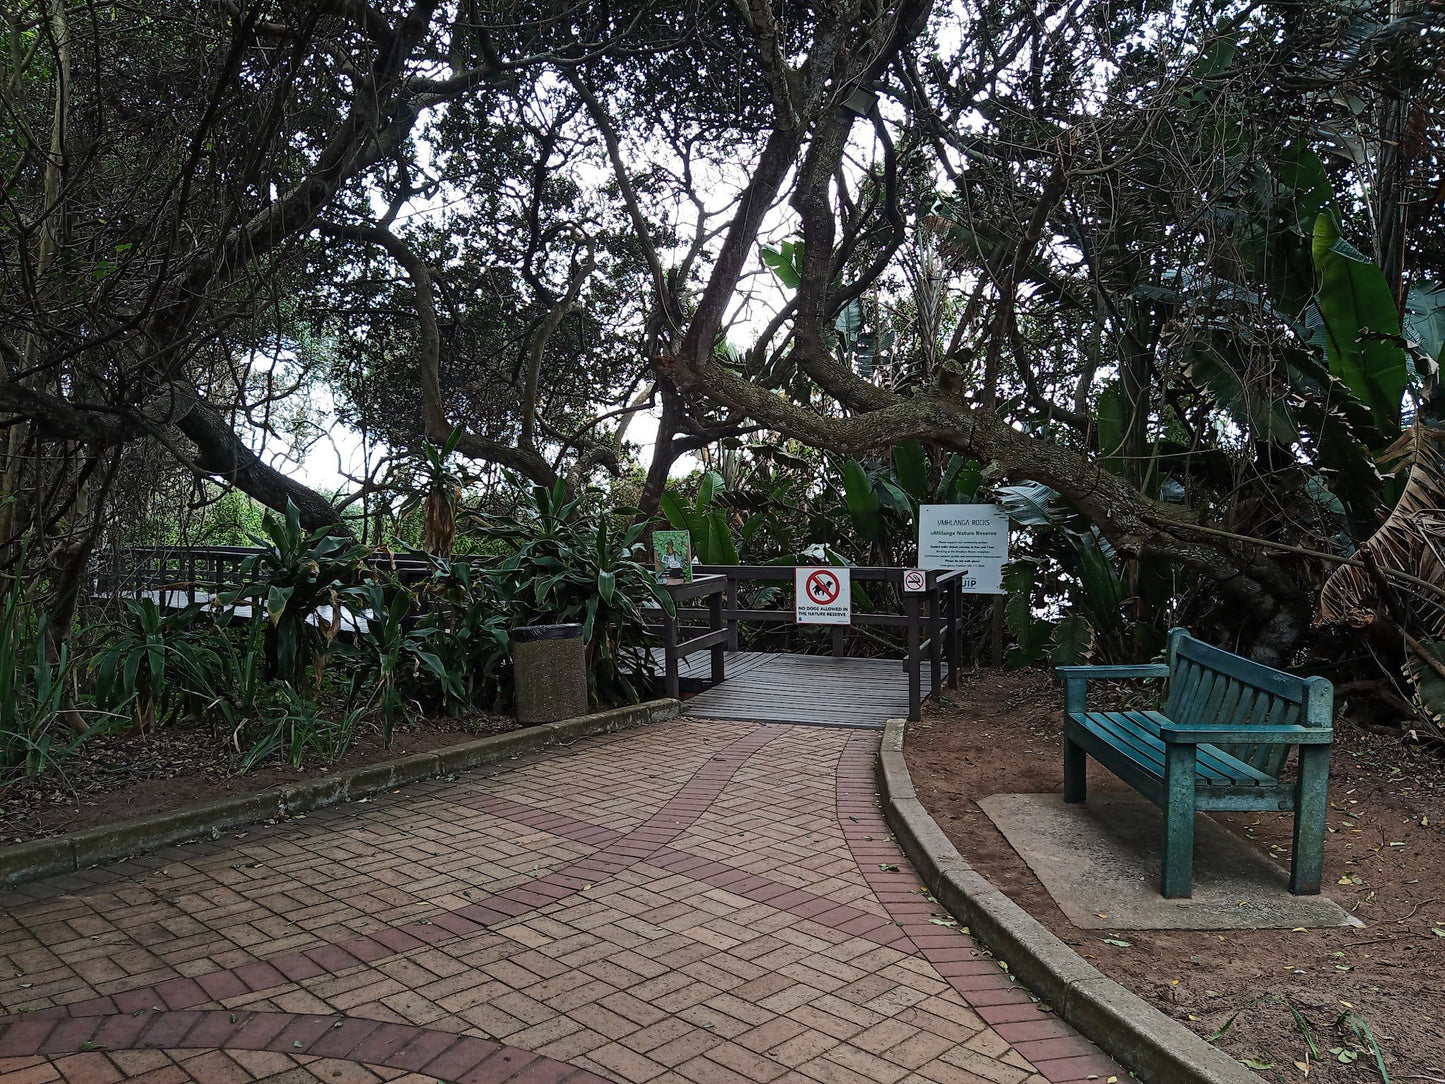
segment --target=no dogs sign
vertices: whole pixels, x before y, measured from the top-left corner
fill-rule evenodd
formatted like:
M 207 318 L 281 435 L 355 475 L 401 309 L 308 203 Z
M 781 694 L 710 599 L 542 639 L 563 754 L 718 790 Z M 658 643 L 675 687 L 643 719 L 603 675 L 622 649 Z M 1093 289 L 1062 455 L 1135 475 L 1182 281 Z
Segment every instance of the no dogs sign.
M 851 623 L 851 584 L 848 568 L 799 566 L 795 568 L 795 617 L 798 624 L 847 625 Z

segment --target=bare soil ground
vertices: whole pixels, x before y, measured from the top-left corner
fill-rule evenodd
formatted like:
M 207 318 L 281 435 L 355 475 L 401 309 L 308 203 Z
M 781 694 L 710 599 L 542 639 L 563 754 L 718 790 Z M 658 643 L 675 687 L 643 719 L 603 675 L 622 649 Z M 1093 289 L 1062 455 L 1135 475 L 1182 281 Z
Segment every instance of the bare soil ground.
M 1369 1025 L 1391 1081 L 1445 1081 L 1445 802 L 1445 754 L 1338 722 L 1331 772 L 1329 830 L 1325 852 L 1326 892 L 1365 923 L 1364 927 L 1300 931 L 1197 931 L 1081 930 L 1068 922 L 1030 870 L 975 802 L 989 794 L 1058 792 L 1062 785 L 1062 693 L 1046 671 L 985 671 L 961 675 L 961 686 L 909 727 L 905 754 L 920 798 L 968 861 L 1105 973 L 1205 1037 L 1218 1035 L 1215 1044 L 1273 1081 L 1357 1082 L 1382 1079 L 1370 1042 L 1350 1017 Z M 1217 820 L 1287 868 L 1291 836 L 1291 814 L 1218 814 Z M 1125 786 L 1091 761 L 1089 788 L 1127 790 Z M 1107 704 L 1113 690 L 1091 688 L 1091 703 Z
M 313 764 L 300 769 L 277 765 L 261 765 L 243 774 L 239 770 L 240 755 L 202 724 L 175 725 L 144 736 L 127 732 L 95 736 L 43 777 L 0 779 L 0 846 L 126 820 L 241 793 L 251 793 L 415 753 L 425 752 L 518 728 L 516 720 L 501 716 L 475 715 L 455 718 L 423 719 L 394 730 L 389 748 L 376 730 L 359 731 L 346 754 L 332 765 Z

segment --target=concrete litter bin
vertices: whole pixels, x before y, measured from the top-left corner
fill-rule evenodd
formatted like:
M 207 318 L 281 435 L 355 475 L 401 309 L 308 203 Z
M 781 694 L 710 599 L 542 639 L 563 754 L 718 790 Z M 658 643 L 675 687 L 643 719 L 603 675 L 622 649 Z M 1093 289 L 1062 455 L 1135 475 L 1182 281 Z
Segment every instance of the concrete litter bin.
M 515 695 L 518 722 L 525 724 L 549 723 L 584 715 L 589 710 L 584 643 L 581 624 L 556 624 L 517 627 L 511 633 L 514 650 Z

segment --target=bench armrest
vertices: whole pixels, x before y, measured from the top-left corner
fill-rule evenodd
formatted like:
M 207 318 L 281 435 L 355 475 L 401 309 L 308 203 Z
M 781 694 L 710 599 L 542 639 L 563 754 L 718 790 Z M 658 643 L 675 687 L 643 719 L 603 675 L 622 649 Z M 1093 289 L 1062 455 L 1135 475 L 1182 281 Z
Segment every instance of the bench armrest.
M 1160 736 L 1168 744 L 1231 743 L 1277 745 L 1327 745 L 1333 741 L 1333 728 L 1294 725 L 1252 726 L 1233 726 L 1225 724 L 1205 724 L 1181 725 L 1166 720 L 1160 723 Z
M 1171 667 L 1163 663 L 1143 664 L 1062 666 L 1054 668 L 1065 682 L 1065 713 L 1080 713 L 1086 710 L 1088 680 L 1112 680 L 1168 677 Z
M 1171 671 L 1167 663 L 1151 663 L 1145 664 L 1060 666 L 1055 668 L 1056 672 L 1066 679 L 1103 680 L 1167 677 Z

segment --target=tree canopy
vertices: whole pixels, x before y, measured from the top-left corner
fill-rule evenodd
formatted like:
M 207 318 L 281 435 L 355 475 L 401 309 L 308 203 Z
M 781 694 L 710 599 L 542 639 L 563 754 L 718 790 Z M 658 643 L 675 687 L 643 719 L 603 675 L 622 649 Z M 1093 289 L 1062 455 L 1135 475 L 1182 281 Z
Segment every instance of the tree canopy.
M 1316 618 L 1403 632 L 1418 666 L 1441 673 L 1445 580 L 1435 528 L 1420 527 L 1442 488 L 1436 372 L 1445 335 L 1440 173 L 1441 35 L 1430 0 L 1348 4 L 1059 0 L 648 1 L 629 5 L 413 0 L 215 0 L 201 5 L 20 0 L 5 23 L 0 388 L 7 437 L 0 537 L 44 558 L 60 617 L 95 546 L 142 476 L 219 480 L 278 510 L 293 501 L 306 525 L 348 522 L 385 480 L 368 466 L 347 493 L 321 494 L 254 454 L 254 433 L 281 429 L 307 388 L 329 388 L 341 419 L 401 460 L 448 441 L 474 468 L 572 488 L 635 471 L 640 509 L 655 514 L 679 457 L 795 443 L 859 460 L 866 485 L 887 482 L 891 450 L 917 442 L 931 486 L 957 457 L 999 484 L 1035 485 L 1047 522 L 1085 524 L 1148 606 L 1152 581 L 1177 597 L 1184 576 L 1219 626 L 1264 660 L 1287 661 Z

